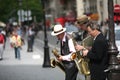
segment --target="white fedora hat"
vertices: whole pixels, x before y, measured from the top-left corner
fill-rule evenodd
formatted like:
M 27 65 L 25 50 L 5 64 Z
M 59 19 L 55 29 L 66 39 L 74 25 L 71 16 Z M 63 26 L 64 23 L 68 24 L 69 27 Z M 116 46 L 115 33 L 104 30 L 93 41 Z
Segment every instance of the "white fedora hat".
M 56 25 L 55 25 L 51 34 L 53 36 L 59 35 L 60 34 L 66 31 L 66 28 L 63 28 L 62 25 L 58 24 Z

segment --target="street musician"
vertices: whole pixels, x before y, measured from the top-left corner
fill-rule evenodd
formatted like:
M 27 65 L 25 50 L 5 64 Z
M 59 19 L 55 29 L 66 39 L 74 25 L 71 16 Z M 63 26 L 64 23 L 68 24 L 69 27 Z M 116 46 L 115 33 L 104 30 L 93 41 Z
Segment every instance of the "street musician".
M 62 25 L 58 24 L 56 25 L 55 25 L 51 34 L 52 36 L 56 36 L 58 39 L 59 41 L 60 39 L 61 45 L 61 55 L 58 56 L 57 59 L 62 62 L 65 68 L 65 80 L 76 80 L 78 72 L 78 70 L 74 61 L 75 60 L 71 60 L 71 57 L 72 53 L 76 52 L 72 39 L 67 37 L 67 33 L 65 32 L 66 30 L 66 28 L 63 28 Z
M 96 25 L 91 25 L 90 23 L 90 19 L 87 17 L 89 16 L 83 15 L 79 17 L 78 16 L 77 21 L 78 27 L 83 30 L 86 31 L 92 36 L 94 41 L 93 41 L 91 49 L 87 49 L 83 46 L 79 45 L 76 46 L 76 50 L 79 51 L 79 50 L 83 50 L 83 56 L 87 56 L 85 57 L 89 58 L 90 62 L 89 60 L 89 65 L 91 77 L 91 80 L 106 80 L 107 76 L 107 73 L 103 71 L 106 69 L 107 69 L 108 65 L 108 59 L 109 61 L 108 56 L 108 52 L 107 54 L 108 46 L 107 41 L 103 35 L 99 30 L 99 27 Z

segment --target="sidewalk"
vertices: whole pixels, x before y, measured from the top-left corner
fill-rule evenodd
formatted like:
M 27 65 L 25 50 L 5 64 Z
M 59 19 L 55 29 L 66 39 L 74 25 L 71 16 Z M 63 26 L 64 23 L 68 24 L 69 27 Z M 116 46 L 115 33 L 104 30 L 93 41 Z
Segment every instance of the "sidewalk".
M 11 47 L 9 41 L 9 39 L 7 39 L 6 46 L 3 56 L 3 60 L 1 62 L 0 60 L 0 65 L 42 65 L 43 63 L 43 55 L 40 55 L 40 52 L 42 52 L 40 49 L 36 48 L 35 47 L 33 52 L 27 52 L 27 43 L 24 43 L 26 44 L 22 46 L 21 53 L 21 60 L 19 60 L 15 59 L 14 48 Z

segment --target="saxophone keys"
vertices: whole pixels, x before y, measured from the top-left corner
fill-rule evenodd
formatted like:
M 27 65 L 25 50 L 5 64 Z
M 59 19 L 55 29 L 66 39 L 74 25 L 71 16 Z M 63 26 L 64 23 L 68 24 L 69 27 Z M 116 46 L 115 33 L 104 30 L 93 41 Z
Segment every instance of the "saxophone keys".
M 78 62 L 79 63 L 83 60 L 81 59 L 79 59 Z

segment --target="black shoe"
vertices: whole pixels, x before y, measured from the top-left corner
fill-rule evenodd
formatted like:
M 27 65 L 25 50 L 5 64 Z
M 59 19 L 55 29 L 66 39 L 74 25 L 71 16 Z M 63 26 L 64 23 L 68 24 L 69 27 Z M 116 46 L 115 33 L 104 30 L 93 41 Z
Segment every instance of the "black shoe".
M 0 58 L 0 60 L 3 60 L 3 58 Z
M 27 52 L 34 52 L 32 50 L 28 50 Z
M 27 52 L 30 52 L 30 50 L 27 50 Z
M 30 51 L 33 52 L 33 50 Z

